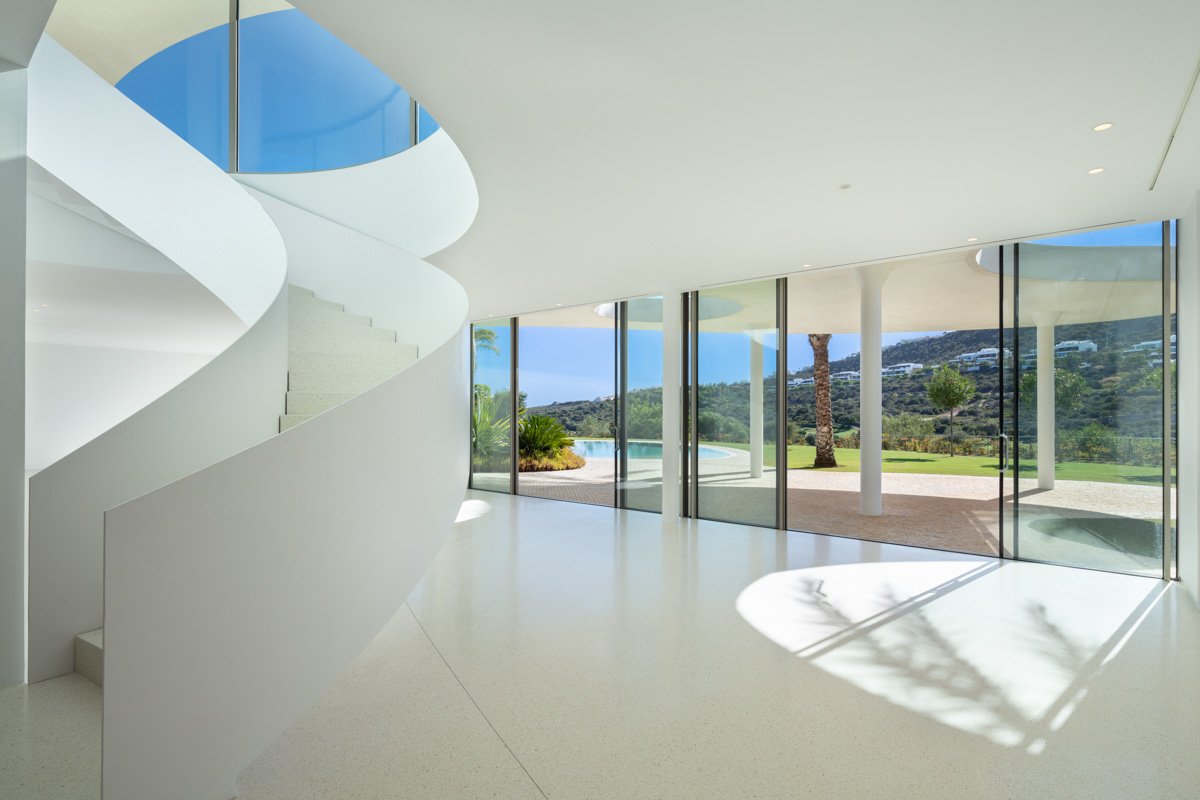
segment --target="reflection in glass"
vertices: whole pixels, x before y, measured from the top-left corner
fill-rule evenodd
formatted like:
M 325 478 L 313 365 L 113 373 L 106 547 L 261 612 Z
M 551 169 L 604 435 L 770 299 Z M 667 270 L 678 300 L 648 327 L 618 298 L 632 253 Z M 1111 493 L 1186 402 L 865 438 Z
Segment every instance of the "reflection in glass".
M 610 506 L 614 505 L 616 475 L 615 332 L 613 316 L 604 314 L 606 307 L 583 306 L 523 315 L 519 319 L 519 384 L 521 400 L 519 428 L 519 493 L 523 495 Z
M 1019 317 L 1018 442 L 1021 465 L 1016 532 L 1020 558 L 1149 575 L 1161 575 L 1164 499 L 1163 370 L 1173 369 L 1173 344 L 1163 336 L 1162 225 L 1153 223 L 1019 244 Z
M 509 319 L 494 323 L 473 325 L 471 334 L 473 399 L 472 404 L 471 433 L 472 441 L 471 488 L 508 493 L 510 489 L 512 423 L 511 418 L 511 370 L 512 362 L 511 329 Z
M 246 172 L 294 172 L 330 169 L 368 162 L 400 152 L 410 145 L 411 127 L 409 94 L 357 52 L 297 10 L 283 10 L 242 19 L 240 27 L 239 102 L 239 170 Z
M 774 527 L 776 523 L 776 401 L 778 330 L 775 280 L 699 291 L 697 426 L 701 444 L 709 447 L 720 456 L 698 459 L 697 517 Z
M 1000 374 L 997 322 L 997 275 L 979 267 L 974 252 L 894 262 L 882 286 L 881 390 L 882 472 L 882 516 L 863 515 L 860 504 L 861 283 L 856 269 L 830 270 L 794 275 L 788 279 L 788 413 L 789 421 L 788 524 L 793 529 L 987 555 L 998 553 L 999 523 L 998 385 Z M 956 388 L 951 397 L 939 389 Z
M 626 441 L 623 458 L 619 462 L 619 495 L 623 507 L 637 510 L 662 512 L 662 403 L 663 301 L 661 297 L 635 298 L 622 304 L 625 317 L 624 346 L 625 375 L 622 399 Z
M 147 112 L 221 168 L 229 169 L 229 25 L 222 24 L 175 43 L 136 66 L 116 83 L 116 88 Z M 227 4 L 220 3 L 221 8 L 227 9 Z

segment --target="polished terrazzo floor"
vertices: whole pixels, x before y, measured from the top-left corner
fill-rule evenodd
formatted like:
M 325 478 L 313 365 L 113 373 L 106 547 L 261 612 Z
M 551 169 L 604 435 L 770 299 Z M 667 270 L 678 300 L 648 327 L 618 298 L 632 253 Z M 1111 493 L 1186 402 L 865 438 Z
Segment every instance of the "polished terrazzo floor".
M 239 784 L 241 800 L 353 798 L 1195 798 L 1200 779 L 1195 743 L 1200 730 L 1200 614 L 1179 586 L 1150 579 L 711 522 L 667 521 L 655 515 L 479 492 L 469 494 L 448 544 L 407 604 L 325 696 L 244 773 Z M 55 777 L 29 767 L 30 748 L 8 730 L 13 708 L 27 708 L 38 686 L 0 690 L 0 797 L 55 796 L 12 792 L 5 775 L 36 774 L 41 788 Z M 25 712 L 22 730 L 51 730 Z

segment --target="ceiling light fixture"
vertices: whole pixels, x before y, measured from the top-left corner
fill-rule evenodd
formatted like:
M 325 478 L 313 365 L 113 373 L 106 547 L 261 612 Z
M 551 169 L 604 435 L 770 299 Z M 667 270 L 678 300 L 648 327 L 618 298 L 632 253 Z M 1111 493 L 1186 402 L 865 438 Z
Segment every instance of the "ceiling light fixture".
M 1105 122 L 1097 125 L 1093 127 L 1092 131 L 1100 132 L 1108 130 L 1113 127 L 1113 123 L 1109 122 Z
M 973 237 L 968 237 L 966 241 L 969 243 L 973 243 L 978 241 L 978 237 L 977 237 L 971 236 Z
M 1088 170 L 1088 174 L 1093 175 L 1099 174 L 1104 172 L 1104 167 L 1096 167 Z
M 803 264 L 802 267 L 805 268 L 811 268 L 812 265 L 810 264 Z

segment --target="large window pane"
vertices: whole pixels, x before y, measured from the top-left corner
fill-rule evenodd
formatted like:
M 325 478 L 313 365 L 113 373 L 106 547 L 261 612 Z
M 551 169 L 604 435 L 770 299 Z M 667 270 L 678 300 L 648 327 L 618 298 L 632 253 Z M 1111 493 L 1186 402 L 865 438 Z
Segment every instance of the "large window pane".
M 140 21 L 148 29 L 159 28 L 176 31 L 185 37 L 173 43 L 164 43 L 161 51 L 151 54 L 116 81 L 115 85 L 121 92 L 220 167 L 227 170 L 229 158 L 229 25 L 217 21 L 228 18 L 228 3 L 209 0 L 159 7 L 152 4 L 143 7 L 147 18 Z M 181 20 L 157 20 L 158 15 L 168 16 L 183 11 Z M 111 60 L 119 61 L 119 54 L 114 52 Z M 95 4 L 95 8 L 105 9 L 105 4 Z M 98 64 L 97 68 L 103 70 L 106 64 Z M 209 26 L 198 31 L 198 25 Z M 62 14 L 69 17 L 68 8 Z
M 626 319 L 625 346 L 626 376 L 625 382 L 624 413 L 626 432 L 625 457 L 619 465 L 621 471 L 619 487 L 623 506 L 631 509 L 662 512 L 662 395 L 663 299 L 658 296 L 631 300 L 624 304 Z
M 698 292 L 698 363 L 697 428 L 699 433 L 697 513 L 698 517 L 766 526 L 776 525 L 775 395 L 778 340 L 776 282 L 772 280 Z
M 411 107 L 407 92 L 365 58 L 304 15 L 284 3 L 257 3 L 243 9 L 240 27 L 239 102 L 239 170 L 245 172 L 296 172 L 339 168 L 367 162 L 398 153 L 410 146 L 412 133 Z
M 997 449 L 1000 364 L 998 321 L 998 275 L 981 267 L 972 251 L 891 263 L 882 287 L 881 387 L 882 469 L 882 516 L 860 513 L 861 420 L 860 327 L 861 285 L 859 273 L 852 269 L 803 273 L 789 277 L 788 373 L 789 425 L 788 525 L 794 529 L 979 554 L 997 554 L 999 534 L 999 458 Z M 941 390 L 953 387 L 961 395 L 948 401 Z
M 512 349 L 510 321 L 506 319 L 496 323 L 472 325 L 472 376 L 473 390 L 471 430 L 472 439 L 471 488 L 508 493 L 510 488 L 512 422 L 511 424 L 511 383 Z
M 1164 459 L 1170 458 L 1163 439 L 1163 371 L 1172 368 L 1172 345 L 1163 332 L 1162 226 L 1154 223 L 1019 244 L 1019 343 L 1022 368 L 1019 383 L 1019 442 L 1021 466 L 1017 519 L 1018 556 L 1022 558 L 1151 575 L 1161 574 L 1164 513 Z
M 522 400 L 519 439 L 520 458 L 518 492 L 523 495 L 612 506 L 614 502 L 616 473 L 615 338 L 613 304 L 567 308 L 525 315 L 519 317 L 519 389 Z

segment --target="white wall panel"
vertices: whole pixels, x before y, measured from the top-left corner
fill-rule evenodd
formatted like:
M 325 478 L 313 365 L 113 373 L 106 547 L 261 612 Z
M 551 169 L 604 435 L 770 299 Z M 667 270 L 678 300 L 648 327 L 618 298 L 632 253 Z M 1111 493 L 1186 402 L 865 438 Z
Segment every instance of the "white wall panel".
M 130 418 L 38 473 L 29 482 L 28 678 L 37 682 L 73 669 L 72 637 L 102 624 L 103 512 L 259 442 L 275 433 L 286 386 L 287 305 L 285 291 L 286 255 L 277 231 L 260 205 L 239 185 L 48 38 L 44 38 L 29 69 L 29 154 L 40 166 L 200 282 L 251 328 L 230 347 L 190 378 Z
M 0 69 L 0 686 L 23 681 L 25 672 L 25 645 L 24 400 L 26 144 L 26 69 Z
M 376 326 L 397 331 L 399 341 L 418 345 L 421 354 L 430 351 L 453 334 L 459 319 L 467 313 L 466 302 L 458 306 L 459 285 L 442 271 L 406 252 L 270 196 L 252 190 L 279 228 L 288 249 L 288 282 L 313 290 L 318 297 L 344 304 L 348 312 L 370 316 Z
M 459 333 L 409 368 L 370 391 L 238 455 L 108 512 L 105 530 L 105 658 L 103 768 L 104 796 L 125 800 L 227 798 L 236 794 L 235 777 L 318 697 L 389 619 L 427 568 L 451 528 L 466 486 L 468 451 L 465 315 L 458 318 Z M 465 306 L 465 298 L 427 297 L 441 307 Z
M 445 131 L 439 130 L 419 145 L 390 157 L 346 169 L 290 174 L 242 174 L 237 177 L 244 184 L 421 257 L 440 251 L 460 238 L 472 224 L 480 204 L 474 178 L 463 155 Z
M 41 470 L 104 433 L 177 385 L 214 358 L 211 354 L 166 352 L 30 342 L 26 346 L 26 391 L 27 401 L 25 425 L 27 470 Z

